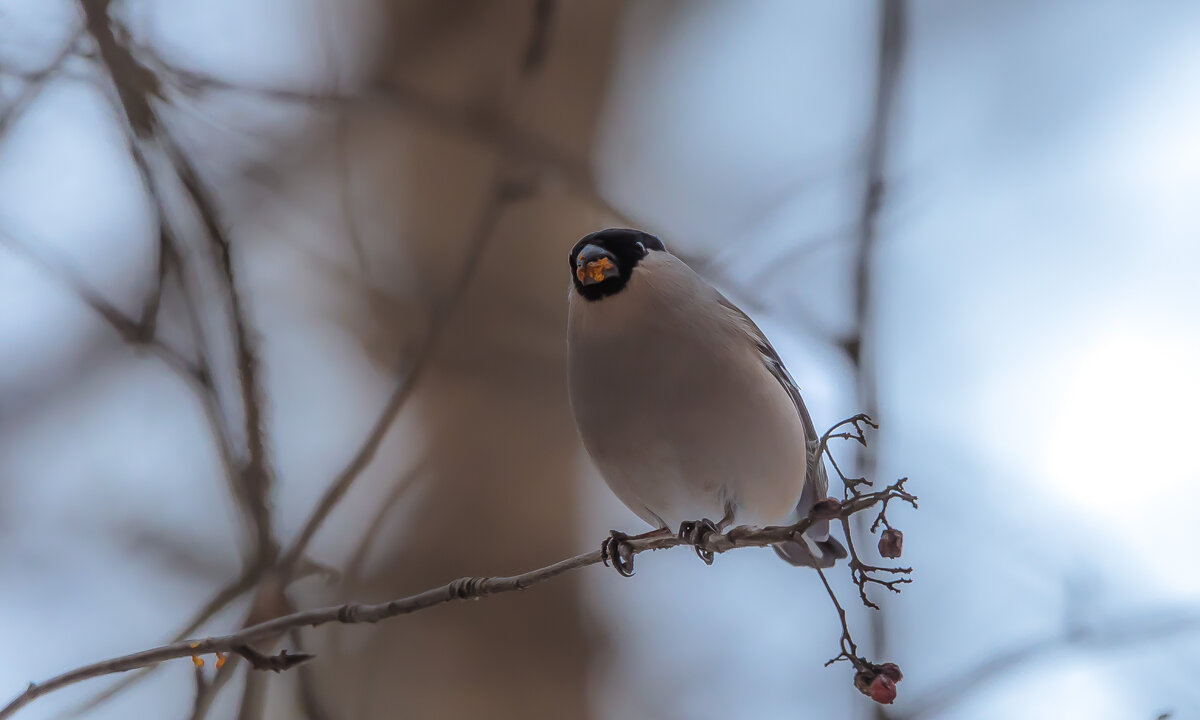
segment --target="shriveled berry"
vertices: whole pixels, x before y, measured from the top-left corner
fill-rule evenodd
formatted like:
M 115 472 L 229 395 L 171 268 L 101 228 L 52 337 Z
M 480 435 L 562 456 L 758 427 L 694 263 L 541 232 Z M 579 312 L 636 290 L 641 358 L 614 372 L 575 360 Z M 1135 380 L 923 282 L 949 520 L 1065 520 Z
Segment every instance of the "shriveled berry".
M 896 558 L 900 557 L 902 553 L 903 535 L 901 531 L 889 528 L 882 532 L 878 545 L 878 550 L 881 556 L 887 558 Z
M 895 683 L 899 682 L 904 678 L 898 666 L 894 663 L 889 662 L 878 665 L 878 673 L 889 678 Z
M 871 691 L 870 686 L 876 675 L 872 671 L 863 670 L 856 673 L 854 677 L 854 683 L 856 688 L 864 695 L 871 696 Z
M 897 691 L 896 686 L 893 680 L 885 675 L 880 674 L 875 677 L 870 686 L 870 697 L 879 704 L 891 704 L 895 699 L 897 695 Z

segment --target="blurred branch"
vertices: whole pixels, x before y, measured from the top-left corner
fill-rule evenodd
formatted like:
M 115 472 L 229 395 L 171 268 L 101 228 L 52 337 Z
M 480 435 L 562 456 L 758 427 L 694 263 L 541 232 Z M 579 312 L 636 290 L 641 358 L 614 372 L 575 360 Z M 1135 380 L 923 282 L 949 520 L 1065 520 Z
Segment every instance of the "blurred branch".
M 327 711 L 318 694 L 316 676 L 312 671 L 312 666 L 306 663 L 301 663 L 298 667 L 297 690 L 299 702 L 306 720 L 332 720 L 332 715 Z M 292 644 L 301 654 L 305 654 L 302 633 L 297 629 L 292 629 L 289 634 Z
M 22 255 L 44 272 L 65 284 L 127 343 L 135 347 L 144 349 L 159 358 L 171 369 L 200 393 L 208 392 L 211 388 L 210 378 L 204 370 L 155 337 L 153 314 L 147 305 L 141 314 L 141 319 L 136 321 L 122 312 L 91 287 L 66 263 L 47 259 L 7 232 L 0 230 L 0 242 L 14 252 Z
M 132 143 L 135 159 L 143 172 L 148 172 L 149 165 L 137 147 L 139 140 L 157 140 L 169 159 L 206 231 L 225 291 L 231 317 L 234 351 L 241 395 L 247 458 L 237 469 L 238 481 L 235 485 L 240 506 L 250 518 L 254 533 L 256 559 L 272 561 L 278 550 L 274 537 L 268 502 L 270 486 L 270 467 L 267 459 L 262 417 L 258 358 L 249 334 L 246 313 L 243 306 L 231 254 L 230 241 L 221 224 L 216 204 L 189 159 L 165 131 L 154 110 L 153 100 L 160 95 L 161 86 L 157 75 L 134 56 L 127 43 L 114 32 L 114 21 L 109 13 L 110 0 L 78 0 L 84 13 L 87 30 L 97 42 L 101 62 L 106 68 L 116 89 L 123 115 L 136 137 Z M 165 227 L 164 210 L 151 181 L 150 191 L 158 201 L 160 219 Z
M 798 539 L 816 520 L 846 519 L 896 498 L 916 506 L 916 498 L 903 489 L 903 479 L 878 491 L 859 493 L 843 500 L 828 498 L 816 504 L 808 516 L 790 526 L 737 527 L 724 534 L 712 533 L 692 541 L 662 533 L 638 538 L 613 536 L 603 544 L 601 550 L 585 553 L 524 574 L 507 577 L 464 577 L 424 592 L 377 605 L 353 603 L 281 615 L 228 635 L 194 640 L 186 640 L 84 666 L 42 682 L 33 684 L 0 711 L 0 720 L 8 717 L 38 697 L 86 679 L 151 666 L 174 658 L 231 652 L 244 656 L 258 669 L 283 670 L 308 660 L 308 655 L 289 655 L 285 650 L 276 656 L 248 655 L 252 642 L 273 641 L 290 630 L 333 623 L 349 624 L 374 623 L 453 601 L 478 598 L 526 589 L 573 570 L 610 561 L 632 569 L 634 556 L 640 553 L 685 545 L 706 553 L 721 553 L 740 548 L 768 546 Z M 886 666 L 876 665 L 844 648 L 831 662 L 841 659 L 850 661 L 860 674 L 881 674 Z M 842 614 L 843 633 L 850 634 Z
M 44 89 L 47 83 L 62 67 L 65 62 L 74 52 L 79 40 L 82 35 L 82 31 L 75 31 L 59 52 L 48 65 L 41 69 L 24 76 L 25 83 L 20 91 L 0 112 L 0 136 L 40 94 Z
M 302 554 L 321 525 L 374 457 L 388 430 L 412 394 L 424 372 L 447 322 L 464 295 L 484 253 L 484 249 L 505 206 L 528 193 L 530 189 L 509 179 L 505 170 L 500 169 L 468 243 L 458 275 L 444 299 L 435 305 L 425 334 L 406 374 L 393 391 L 367 437 L 355 455 L 332 482 L 306 522 L 297 538 L 280 563 L 285 569 L 292 567 Z
M 940 686 L 919 697 L 908 705 L 905 712 L 891 715 L 892 720 L 918 720 L 924 717 L 936 716 L 1013 669 L 1056 651 L 1072 648 L 1104 649 L 1160 640 L 1200 629 L 1200 611 L 1190 607 L 1142 611 L 1123 618 L 1111 619 L 1081 628 L 1067 628 L 1062 632 L 1018 646 L 988 658 L 962 671 Z
M 179 68 L 160 58 L 152 58 L 153 65 L 166 79 L 186 93 L 221 91 L 242 93 L 277 101 L 338 110 L 344 106 L 381 107 L 439 131 L 454 133 L 492 148 L 506 161 L 541 168 L 564 183 L 569 190 L 625 225 L 636 226 L 634 222 L 609 202 L 599 191 L 589 162 L 543 138 L 520 127 L 505 114 L 483 107 L 460 107 L 412 87 L 394 83 L 357 94 L 335 93 L 240 84 L 203 73 Z
M 387 496 L 380 502 L 376 513 L 360 538 L 357 546 L 346 565 L 343 574 L 347 586 L 354 587 L 359 579 L 362 569 L 375 538 L 382 529 L 385 520 L 396 504 L 422 475 L 427 463 L 428 458 L 424 458 L 393 485 Z
M 865 176 L 866 180 L 858 222 L 855 269 L 855 333 L 842 343 L 855 369 L 859 404 L 869 415 L 878 416 L 877 379 L 874 355 L 874 291 L 873 274 L 878 233 L 878 218 L 885 191 L 885 167 L 892 110 L 905 47 L 906 23 L 906 0 L 881 0 L 875 94 L 867 140 Z M 873 653 L 887 655 L 886 618 L 881 609 L 867 599 L 861 573 L 869 566 L 862 562 L 855 547 L 850 522 L 843 522 L 851 558 L 851 568 L 864 603 L 878 611 L 870 615 L 870 636 Z M 858 457 L 859 470 L 864 477 L 874 474 L 877 463 L 875 451 L 863 442 Z M 906 577 L 888 581 L 874 580 L 885 588 L 898 592 L 897 584 L 907 582 Z M 856 523 L 860 538 L 867 536 L 868 528 L 861 518 Z M 874 715 L 878 720 L 887 717 L 880 706 L 875 706 Z M 853 491 L 856 485 L 847 481 L 847 489 Z M 839 475 L 846 478 L 834 463 Z
M 537 73 L 543 66 L 549 53 L 554 18 L 558 7 L 558 0 L 534 0 L 532 25 L 525 49 L 520 68 L 521 76 L 526 79 Z
M 157 76 L 134 57 L 128 47 L 116 39 L 109 11 L 111 0 L 78 0 L 84 14 L 87 31 L 96 41 L 101 61 L 112 77 L 127 119 L 139 138 L 149 137 L 153 132 L 156 120 L 151 104 L 151 99 L 159 94 L 160 86 Z
M 160 132 L 159 138 L 205 228 L 223 284 L 232 324 L 234 352 L 242 401 L 242 412 L 248 457 L 239 474 L 243 505 L 252 520 L 255 531 L 256 561 L 264 563 L 272 562 L 279 551 L 273 531 L 269 502 L 271 469 L 267 454 L 262 409 L 262 387 L 259 375 L 260 363 L 255 346 L 250 336 L 247 314 L 242 302 L 238 279 L 232 256 L 231 242 L 222 225 L 215 200 L 201 179 L 190 159 L 166 132 Z
M 195 692 L 195 697 L 192 711 L 189 717 L 195 720 L 198 716 L 204 698 L 208 691 L 209 684 L 206 680 L 203 668 L 203 664 L 196 664 L 194 668 Z
M 170 642 L 179 642 L 188 637 L 216 614 L 250 590 L 257 584 L 261 570 L 247 567 L 240 576 L 216 592 L 182 629 L 173 636 Z M 107 689 L 86 701 L 68 713 L 68 717 L 76 717 L 87 713 L 141 680 L 158 666 L 151 666 L 141 669 L 136 673 L 123 679 Z M 211 686 L 206 691 L 211 691 Z

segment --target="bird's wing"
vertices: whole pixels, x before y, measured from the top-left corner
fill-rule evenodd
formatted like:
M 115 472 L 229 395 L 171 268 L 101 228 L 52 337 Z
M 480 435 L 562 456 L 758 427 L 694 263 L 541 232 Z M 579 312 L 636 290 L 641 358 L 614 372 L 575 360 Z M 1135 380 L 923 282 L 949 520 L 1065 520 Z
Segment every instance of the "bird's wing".
M 806 475 L 803 489 L 795 510 L 795 518 L 800 519 L 807 515 L 815 503 L 828 495 L 828 476 L 820 452 L 820 438 L 795 382 L 776 351 L 761 330 L 743 311 L 718 292 L 719 303 L 730 312 L 733 320 L 741 327 L 759 354 L 764 365 L 791 399 L 804 427 L 806 443 Z M 789 541 L 774 545 L 775 552 L 786 561 L 794 565 L 822 568 L 832 567 L 837 560 L 847 557 L 847 550 L 829 534 L 829 520 L 821 520 L 813 523 L 804 534 L 811 542 Z
M 738 307 L 722 295 L 718 295 L 720 304 L 732 314 L 735 321 L 740 325 L 756 348 L 765 366 L 789 396 L 801 419 L 805 430 L 807 457 L 806 479 L 815 479 L 812 483 L 806 482 L 804 494 L 807 495 L 811 492 L 814 497 L 809 501 L 809 506 L 817 500 L 826 497 L 828 490 L 828 479 L 824 466 L 818 453 L 820 438 L 795 382 L 778 354 L 759 327 Z

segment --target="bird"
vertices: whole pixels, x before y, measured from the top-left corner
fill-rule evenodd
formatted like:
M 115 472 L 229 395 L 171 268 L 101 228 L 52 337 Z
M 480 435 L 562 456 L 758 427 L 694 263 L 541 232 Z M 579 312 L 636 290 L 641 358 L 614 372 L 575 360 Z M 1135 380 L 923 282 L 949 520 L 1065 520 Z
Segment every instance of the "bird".
M 673 533 L 693 543 L 704 562 L 712 563 L 712 553 L 702 549 L 707 535 L 730 527 L 793 524 L 807 515 L 814 503 L 827 497 L 828 479 L 820 455 L 820 439 L 795 382 L 769 340 L 750 317 L 664 246 L 658 237 L 637 229 L 610 228 L 588 234 L 576 242 L 569 255 L 571 282 L 568 293 L 567 366 L 569 400 L 584 448 L 616 497 L 655 530 L 634 537 L 614 530 L 601 549 L 622 575 L 632 574 L 632 557 L 621 558 L 620 541 Z M 828 519 L 813 523 L 800 538 L 773 545 L 776 554 L 793 565 L 826 568 L 848 555 L 840 542 L 830 535 Z

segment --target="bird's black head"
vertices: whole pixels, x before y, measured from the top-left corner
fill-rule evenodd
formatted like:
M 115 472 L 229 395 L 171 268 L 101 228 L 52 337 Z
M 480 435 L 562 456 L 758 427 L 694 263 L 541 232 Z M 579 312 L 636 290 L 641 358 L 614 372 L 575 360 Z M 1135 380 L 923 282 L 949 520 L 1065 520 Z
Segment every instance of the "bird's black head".
M 650 251 L 662 251 L 666 249 L 657 237 L 635 229 L 611 228 L 589 234 L 578 241 L 570 252 L 569 261 L 575 289 L 583 298 L 592 301 L 618 293 L 626 286 L 634 269 Z

